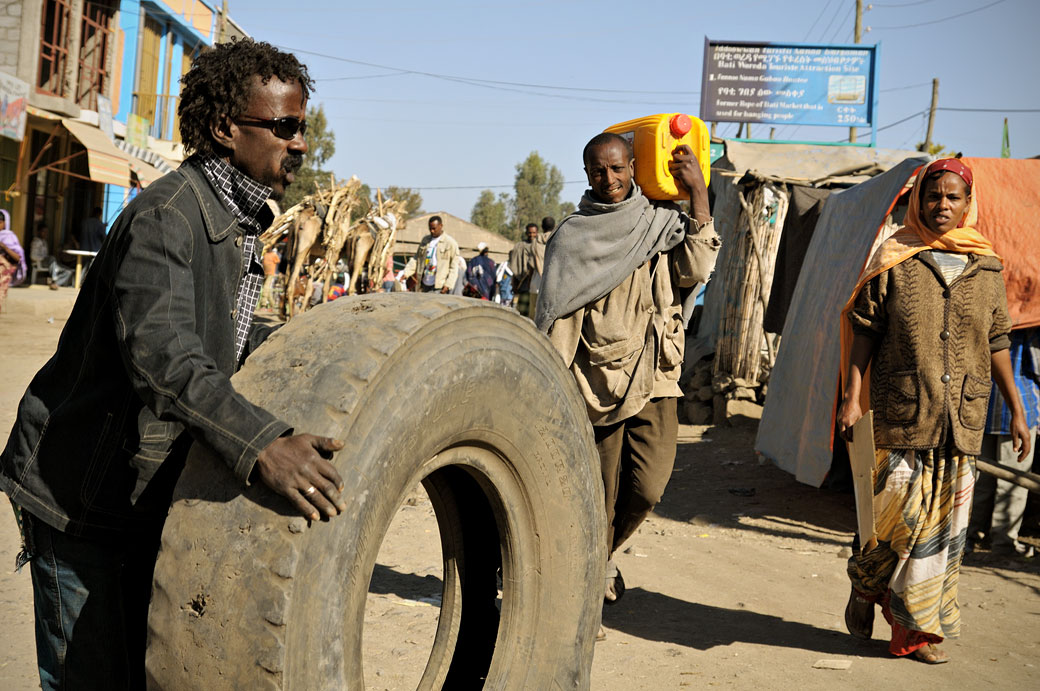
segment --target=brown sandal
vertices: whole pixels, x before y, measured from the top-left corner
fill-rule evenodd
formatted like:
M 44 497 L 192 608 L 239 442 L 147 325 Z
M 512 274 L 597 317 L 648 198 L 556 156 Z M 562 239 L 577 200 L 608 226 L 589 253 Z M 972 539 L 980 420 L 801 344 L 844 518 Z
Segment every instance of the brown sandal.
M 872 637 L 874 618 L 874 603 L 859 595 L 853 587 L 850 593 L 850 597 L 844 614 L 845 622 L 848 631 L 853 637 L 864 640 L 868 640 Z
M 915 659 L 926 664 L 932 665 L 943 664 L 949 662 L 949 658 L 947 654 L 935 644 L 928 644 L 912 652 Z

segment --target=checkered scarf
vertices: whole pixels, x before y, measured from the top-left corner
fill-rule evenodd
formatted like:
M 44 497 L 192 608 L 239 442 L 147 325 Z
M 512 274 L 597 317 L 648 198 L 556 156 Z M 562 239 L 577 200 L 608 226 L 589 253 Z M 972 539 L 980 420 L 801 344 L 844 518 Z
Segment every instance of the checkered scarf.
M 259 234 L 263 231 L 265 223 L 260 222 L 266 212 L 270 214 L 266 202 L 272 192 L 271 188 L 256 182 L 224 160 L 215 156 L 200 156 L 200 166 L 217 191 L 223 202 L 235 217 L 244 231 L 240 237 L 245 267 L 238 288 L 235 313 L 235 350 L 236 362 L 241 360 L 262 286 L 264 275 L 262 262 L 257 253 Z

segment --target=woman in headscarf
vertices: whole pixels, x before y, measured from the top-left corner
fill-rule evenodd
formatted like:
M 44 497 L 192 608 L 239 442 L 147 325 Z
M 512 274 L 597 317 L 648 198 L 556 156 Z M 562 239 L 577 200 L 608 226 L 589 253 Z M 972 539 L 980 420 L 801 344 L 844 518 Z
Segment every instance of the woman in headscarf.
M 27 273 L 24 251 L 19 242 L 16 235 L 10 230 L 10 213 L 6 210 L 0 209 L 3 218 L 0 230 L 0 312 L 5 304 L 8 288 L 13 285 L 18 285 L 23 281 Z
M 1018 451 L 1025 455 L 1030 443 L 1022 405 L 1013 381 L 1008 351 L 1010 326 L 1001 262 L 990 242 L 976 230 L 978 199 L 971 170 L 958 159 L 941 159 L 919 172 L 910 194 L 904 225 L 882 243 L 868 262 L 842 315 L 843 399 L 838 414 L 838 427 L 844 439 L 852 441 L 852 426 L 869 406 L 874 412 L 875 469 L 873 505 L 877 539 L 861 552 L 857 541 L 847 567 L 852 588 L 844 619 L 852 636 L 871 638 L 876 603 L 893 629 L 889 651 L 935 665 L 949 659 L 938 643 L 959 636 L 960 617 L 957 588 L 974 485 L 974 459 L 980 450 L 991 376 L 1012 408 L 1012 434 Z

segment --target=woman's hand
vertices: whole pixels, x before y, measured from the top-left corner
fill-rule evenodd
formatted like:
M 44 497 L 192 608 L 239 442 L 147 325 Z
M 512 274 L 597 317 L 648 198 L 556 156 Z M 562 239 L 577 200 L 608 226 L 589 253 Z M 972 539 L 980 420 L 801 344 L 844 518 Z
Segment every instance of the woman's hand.
M 852 427 L 863 415 L 859 402 L 858 395 L 853 396 L 846 394 L 837 414 L 838 427 L 840 435 L 846 442 L 853 442 L 853 432 Z
M 850 355 L 850 362 L 843 397 L 843 401 L 838 411 L 837 418 L 839 434 L 847 442 L 853 442 L 853 434 L 852 427 L 863 415 L 860 403 L 863 375 L 867 368 L 871 359 L 873 344 L 872 337 L 862 333 L 856 333 L 853 338 Z
M 1032 436 L 1026 422 L 1024 415 L 1017 415 L 1013 414 L 1011 422 L 1010 431 L 1013 444 L 1013 449 L 1018 452 L 1017 462 L 1022 463 L 1030 451 L 1032 442 Z

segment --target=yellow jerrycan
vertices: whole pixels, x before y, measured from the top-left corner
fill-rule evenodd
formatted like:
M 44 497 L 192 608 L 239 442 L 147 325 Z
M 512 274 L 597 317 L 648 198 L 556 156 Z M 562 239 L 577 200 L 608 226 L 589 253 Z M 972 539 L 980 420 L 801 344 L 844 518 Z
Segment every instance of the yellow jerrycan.
M 709 181 L 710 171 L 710 140 L 707 127 L 701 119 L 681 113 L 665 113 L 634 119 L 608 127 L 604 131 L 618 134 L 629 140 L 633 147 L 635 158 L 635 178 L 646 197 L 656 200 L 689 200 L 690 194 L 672 175 L 668 167 L 674 148 L 682 144 L 689 145 L 698 160 L 706 185 Z

